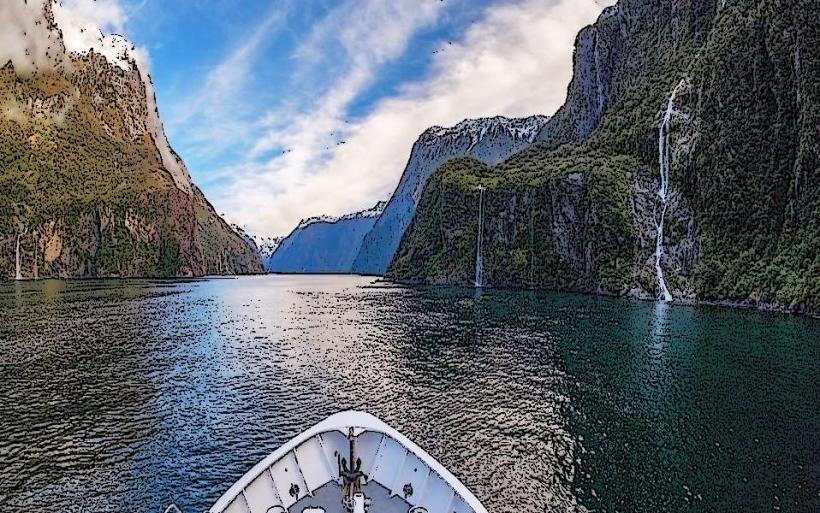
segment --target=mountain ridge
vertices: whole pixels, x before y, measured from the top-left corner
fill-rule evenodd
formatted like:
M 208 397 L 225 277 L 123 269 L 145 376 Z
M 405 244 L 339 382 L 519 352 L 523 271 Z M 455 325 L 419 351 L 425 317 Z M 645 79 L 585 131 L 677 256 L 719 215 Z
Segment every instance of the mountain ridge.
M 262 272 L 258 255 L 231 229 L 193 183 L 185 165 L 169 145 L 157 109 L 150 76 L 126 50 L 112 63 L 111 56 L 91 49 L 84 52 L 69 51 L 63 43 L 63 32 L 55 21 L 51 1 L 25 3 L 15 0 L 10 9 L 19 9 L 16 28 L 29 40 L 32 50 L 20 55 L 13 53 L 0 69 L 0 143 L 2 150 L 0 170 L 0 252 L 0 276 L 16 279 L 46 277 L 70 278 L 128 276 L 163 277 Z M 116 51 L 127 49 L 121 38 L 113 38 Z
M 319 216 L 302 220 L 290 234 L 282 239 L 274 250 L 264 261 L 265 269 L 269 272 L 307 274 L 312 273 L 335 274 L 350 273 L 353 263 L 365 234 L 369 231 L 384 208 L 386 202 L 380 201 L 374 207 L 353 213 L 337 216 Z
M 338 216 L 322 215 L 303 219 L 297 224 L 297 229 L 306 227 L 312 224 L 322 222 L 320 223 L 334 224 L 346 220 L 360 218 L 376 218 L 380 216 L 384 209 L 388 201 L 379 201 L 375 206 L 368 209 L 363 210 Z
M 535 144 L 494 167 L 464 160 L 445 164 L 429 180 L 412 227 L 405 236 L 387 275 L 394 280 L 421 283 L 471 284 L 474 274 L 479 185 L 485 187 L 484 272 L 488 286 L 510 286 L 681 300 L 770 305 L 804 313 L 820 309 L 820 208 L 818 198 L 820 183 L 820 98 L 820 28 L 809 1 L 749 0 L 719 4 L 705 0 L 621 0 L 579 33 L 567 101 L 542 129 Z
M 466 119 L 451 127 L 434 126 L 424 131 L 413 145 L 409 159 L 398 184 L 385 209 L 365 238 L 353 266 L 353 272 L 361 274 L 382 275 L 386 271 L 404 233 L 413 217 L 425 183 L 436 167 L 453 158 L 471 156 L 488 163 L 495 163 L 506 158 L 530 145 L 549 118 L 540 114 L 523 118 L 509 118 L 498 116 L 488 118 Z

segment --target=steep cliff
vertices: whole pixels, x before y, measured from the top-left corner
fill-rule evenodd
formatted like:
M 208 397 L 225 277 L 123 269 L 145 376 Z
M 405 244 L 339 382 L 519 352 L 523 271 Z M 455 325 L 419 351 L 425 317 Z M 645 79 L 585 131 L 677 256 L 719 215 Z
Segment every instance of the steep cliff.
M 266 271 L 282 273 L 350 273 L 364 237 L 370 230 L 385 207 L 385 202 L 380 202 L 373 208 L 339 217 L 324 216 L 303 220 L 292 233 L 282 240 L 273 252 L 264 262 Z
M 496 164 L 530 145 L 548 118 L 541 116 L 533 116 L 528 118 L 512 119 L 500 117 L 466 120 L 450 128 L 433 127 L 424 132 L 413 146 L 409 160 L 398 185 L 384 212 L 378 219 L 372 229 L 365 237 L 353 266 L 354 273 L 379 275 L 384 274 L 406 230 L 413 218 L 424 187 L 429 177 L 438 166 L 453 158 L 470 157 L 490 165 Z
M 620 156 L 611 158 L 598 154 L 576 154 L 567 148 L 551 156 L 553 164 L 547 171 L 536 167 L 543 150 L 534 147 L 493 168 L 472 159 L 460 159 L 446 163 L 431 177 L 421 201 L 417 217 L 404 239 L 388 273 L 388 277 L 423 283 L 472 285 L 474 281 L 479 219 L 479 186 L 484 187 L 482 252 L 484 284 L 494 286 L 517 286 L 612 294 L 628 293 L 625 285 L 632 276 L 637 236 L 630 215 L 630 205 L 634 199 L 629 183 L 646 170 L 633 158 Z
M 573 78 L 566 103 L 543 128 L 535 146 L 492 168 L 469 162 L 452 163 L 437 171 L 425 191 L 414 225 L 403 241 L 388 275 L 403 280 L 469 284 L 474 276 L 479 184 L 486 187 L 483 229 L 484 275 L 488 285 L 530 286 L 673 299 L 722 300 L 762 305 L 774 304 L 796 311 L 820 311 L 820 40 L 820 26 L 813 1 L 743 0 L 720 2 L 702 0 L 622 0 L 578 35 Z
M 6 6 L 18 15 L 15 22 L 30 47 L 22 54 L 12 54 L 0 69 L 0 276 L 7 278 L 139 276 L 192 276 L 262 271 L 258 255 L 222 220 L 192 182 L 183 162 L 168 144 L 156 107 L 151 79 L 130 52 L 131 48 L 122 38 L 100 36 L 98 51 L 73 52 L 63 46 L 62 33 L 52 14 L 52 3 L 12 1 L 24 6 Z M 19 15 L 35 16 L 31 31 Z M 4 19 L 4 29 L 12 30 L 17 26 Z

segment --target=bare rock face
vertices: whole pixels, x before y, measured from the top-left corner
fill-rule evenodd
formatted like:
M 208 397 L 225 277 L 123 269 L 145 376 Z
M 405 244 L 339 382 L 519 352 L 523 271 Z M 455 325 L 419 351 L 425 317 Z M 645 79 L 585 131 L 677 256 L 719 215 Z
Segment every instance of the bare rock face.
M 715 1 L 709 0 L 665 0 L 658 2 L 643 0 L 620 0 L 617 4 L 604 10 L 595 24 L 581 30 L 576 40 L 572 81 L 569 86 L 567 101 L 541 130 L 537 139 L 553 148 L 565 143 L 580 143 L 590 137 L 612 107 L 632 91 L 637 83 L 667 72 L 680 61 L 682 69 L 688 64 L 683 62 L 692 57 L 707 38 L 716 13 Z
M 51 2 L 12 0 L 3 13 L 21 27 L 36 27 L 36 31 L 19 34 L 30 48 L 24 59 L 12 51 L 0 70 L 0 276 L 9 277 L 194 276 L 262 271 L 258 255 L 220 218 L 192 182 L 184 164 L 169 145 L 158 114 L 150 77 L 130 52 L 131 46 L 120 38 L 102 37 L 89 51 L 77 52 L 63 45 L 59 16 L 53 17 Z
M 580 173 L 574 173 L 558 181 L 549 193 L 550 207 L 550 225 L 553 235 L 552 239 L 554 248 L 560 259 L 564 262 L 575 272 L 581 274 L 588 274 L 590 271 L 586 254 L 583 234 L 584 202 L 586 179 L 585 175 Z
M 574 59 L 573 74 L 568 93 L 568 101 L 548 123 L 540 131 L 537 139 L 552 145 L 557 145 L 586 139 L 598 125 L 617 94 L 618 84 L 613 82 L 614 67 L 623 50 L 623 19 L 618 14 L 619 7 L 613 6 L 604 11 L 596 24 L 583 29 L 576 38 Z

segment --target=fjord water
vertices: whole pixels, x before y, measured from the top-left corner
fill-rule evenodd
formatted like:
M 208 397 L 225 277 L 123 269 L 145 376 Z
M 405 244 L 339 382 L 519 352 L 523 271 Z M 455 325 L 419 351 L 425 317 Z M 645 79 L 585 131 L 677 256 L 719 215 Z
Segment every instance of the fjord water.
M 341 409 L 356 408 L 373 412 L 418 443 L 462 479 L 492 512 L 593 511 L 819 511 L 820 502 L 820 321 L 749 311 L 534 292 L 455 289 L 406 289 L 359 276 L 267 276 L 178 282 L 125 281 L 24 283 L 0 286 L 0 511 L 160 512 L 173 501 L 186 512 L 202 512 L 252 465 L 302 430 Z

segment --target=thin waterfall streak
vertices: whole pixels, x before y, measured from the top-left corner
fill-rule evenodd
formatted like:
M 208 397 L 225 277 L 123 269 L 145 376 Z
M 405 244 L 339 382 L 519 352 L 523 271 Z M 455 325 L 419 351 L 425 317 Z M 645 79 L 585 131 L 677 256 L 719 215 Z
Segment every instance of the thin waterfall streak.
M 34 255 L 33 276 L 34 280 L 39 280 L 38 259 L 38 235 L 39 235 L 36 231 L 34 234 Z
M 597 107 L 598 121 L 603 116 L 604 106 L 604 102 L 603 83 L 601 78 L 600 49 L 599 45 L 600 41 L 600 33 L 596 30 L 595 38 L 594 59 L 596 76 L 597 98 L 598 103 Z
M 484 286 L 483 265 L 483 200 L 485 187 L 479 185 L 479 204 L 478 227 L 477 239 L 476 256 L 475 281 L 475 288 L 481 288 Z
M 657 231 L 658 233 L 656 241 L 655 264 L 658 282 L 661 294 L 661 299 L 664 301 L 672 301 L 673 297 L 667 287 L 661 264 L 661 260 L 664 250 L 663 246 L 664 226 L 664 222 L 666 211 L 666 205 L 664 204 L 661 211 L 660 219 L 657 225 Z
M 21 264 L 20 245 L 20 236 L 18 233 L 16 240 L 16 246 L 15 255 L 16 259 L 15 270 L 15 280 L 22 280 Z
M 671 161 L 670 140 L 672 118 L 674 114 L 674 104 L 679 88 L 686 82 L 682 80 L 670 95 L 660 127 L 658 140 L 660 183 L 658 194 L 661 204 L 661 213 L 660 218 L 656 223 L 656 237 L 655 266 L 661 301 L 672 301 L 673 297 L 668 288 L 662 266 L 662 257 L 664 253 L 664 223 L 667 210 L 670 186 L 669 174 Z

